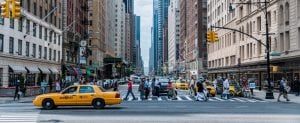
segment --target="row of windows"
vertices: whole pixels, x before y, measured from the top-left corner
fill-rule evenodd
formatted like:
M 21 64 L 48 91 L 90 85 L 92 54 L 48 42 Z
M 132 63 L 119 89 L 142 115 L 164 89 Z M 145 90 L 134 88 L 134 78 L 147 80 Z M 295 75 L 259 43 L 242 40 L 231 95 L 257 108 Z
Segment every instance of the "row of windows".
M 44 47 L 40 46 L 42 45 L 37 46 L 37 44 L 28 42 L 28 41 L 25 42 L 25 46 L 22 39 L 15 40 L 14 37 L 9 37 L 9 42 L 8 53 L 11 54 L 16 54 L 21 56 L 23 55 L 23 48 L 25 48 L 25 53 L 24 55 L 27 57 L 43 59 L 52 61 L 56 61 L 58 62 L 60 61 L 61 51 L 58 51 L 50 48 Z M 2 34 L 0 34 L 0 52 L 4 52 L 4 35 Z M 30 53 L 31 51 L 31 55 Z M 45 54 L 42 54 L 43 53 Z
M 219 67 L 223 67 L 236 65 L 236 57 L 235 55 L 231 55 L 233 56 L 218 59 L 214 60 L 208 62 L 208 67 L 210 68 Z
M 60 35 L 49 29 L 42 26 L 43 25 L 39 25 L 36 23 L 34 23 L 27 19 L 20 18 L 17 22 L 18 24 L 18 31 L 22 32 L 24 31 L 23 26 L 24 28 L 24 23 L 26 24 L 25 27 L 25 33 L 27 34 L 24 38 L 28 35 L 32 35 L 33 37 L 37 37 L 37 33 L 39 39 L 44 39 L 42 40 L 49 41 L 51 43 L 53 42 L 55 44 L 61 45 L 61 35 Z M 10 24 L 9 25 L 10 28 L 13 29 L 15 28 L 15 20 L 13 19 L 9 19 Z M 0 24 L 3 25 L 4 25 L 4 19 L 0 17 Z

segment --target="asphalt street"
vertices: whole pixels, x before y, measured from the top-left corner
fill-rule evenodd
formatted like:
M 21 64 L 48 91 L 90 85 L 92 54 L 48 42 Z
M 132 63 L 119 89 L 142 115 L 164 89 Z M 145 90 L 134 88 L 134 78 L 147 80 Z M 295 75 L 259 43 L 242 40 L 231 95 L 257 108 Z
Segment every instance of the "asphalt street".
M 203 122 L 208 123 L 266 123 L 299 123 L 300 119 L 300 105 L 295 103 L 282 103 L 284 102 L 277 103 L 265 101 L 265 102 L 218 101 L 199 102 L 195 101 L 184 101 L 176 100 L 178 101 L 160 100 L 148 100 L 144 101 L 124 101 L 122 104 L 108 107 L 100 110 L 93 109 L 92 107 L 60 107 L 54 110 L 42 110 L 33 106 L 31 103 L 13 103 L 0 105 L 0 123 L 22 122 L 27 123 L 31 122 L 48 123 L 97 123 L 101 122 L 106 123 L 199 123 Z M 127 88 L 120 87 L 120 91 Z M 185 94 L 184 90 L 182 93 L 181 94 Z

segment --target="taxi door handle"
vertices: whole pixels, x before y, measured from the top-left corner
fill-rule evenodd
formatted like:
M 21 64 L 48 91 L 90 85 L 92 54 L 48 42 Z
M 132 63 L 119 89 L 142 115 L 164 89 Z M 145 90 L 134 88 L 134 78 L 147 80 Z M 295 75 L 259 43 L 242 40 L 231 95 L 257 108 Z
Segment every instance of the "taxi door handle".
M 91 96 L 94 96 L 94 94 L 91 94 Z
M 77 95 L 73 95 L 71 96 L 75 96 Z

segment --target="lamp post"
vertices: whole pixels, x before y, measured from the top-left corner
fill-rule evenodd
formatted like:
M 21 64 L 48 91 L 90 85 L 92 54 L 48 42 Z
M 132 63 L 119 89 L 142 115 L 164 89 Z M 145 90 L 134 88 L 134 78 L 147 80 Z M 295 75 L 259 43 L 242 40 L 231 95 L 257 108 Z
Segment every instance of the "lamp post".
M 268 21 L 267 6 L 269 2 L 266 0 L 263 2 L 254 2 L 250 3 L 252 2 L 246 3 L 231 3 L 229 7 L 229 11 L 232 11 L 233 9 L 232 4 L 259 4 L 264 3 L 264 11 L 266 23 L 265 22 L 266 30 L 266 35 L 265 33 L 266 39 L 266 46 L 265 44 L 266 50 L 265 50 L 267 57 L 266 55 L 267 62 L 266 60 L 267 68 L 267 76 L 268 86 L 268 90 L 266 92 L 266 97 L 264 98 L 269 99 L 274 99 L 274 97 L 273 92 L 271 87 L 270 68 L 270 49 L 269 34 Z

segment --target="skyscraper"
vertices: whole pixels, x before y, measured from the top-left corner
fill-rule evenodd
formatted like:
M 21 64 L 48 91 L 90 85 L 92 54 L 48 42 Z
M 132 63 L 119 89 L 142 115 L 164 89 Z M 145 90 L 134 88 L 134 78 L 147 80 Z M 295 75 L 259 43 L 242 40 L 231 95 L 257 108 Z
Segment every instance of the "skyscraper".
M 165 23 L 167 22 L 166 19 L 168 19 L 168 8 L 170 1 L 168 0 L 153 0 L 153 30 L 154 52 L 153 51 L 154 57 L 154 68 L 156 72 L 157 75 L 161 75 L 163 71 L 163 63 L 164 65 L 163 58 L 163 36 L 163 31 Z

